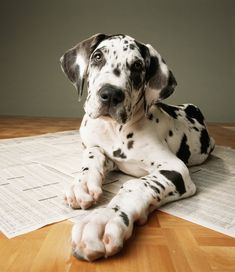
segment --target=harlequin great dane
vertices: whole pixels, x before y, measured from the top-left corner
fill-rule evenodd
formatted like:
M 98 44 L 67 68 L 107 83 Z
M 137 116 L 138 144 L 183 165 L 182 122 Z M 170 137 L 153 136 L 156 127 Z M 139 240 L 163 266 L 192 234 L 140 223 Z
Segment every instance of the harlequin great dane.
M 65 201 L 73 208 L 87 209 L 102 196 L 102 183 L 107 173 L 117 169 L 134 177 L 121 187 L 118 193 L 105 208 L 96 209 L 72 228 L 72 244 L 73 252 L 76 257 L 91 261 L 103 256 L 107 257 L 115 254 L 123 247 L 123 243 L 131 236 L 134 222 L 142 224 L 146 222 L 149 213 L 166 203 L 191 196 L 196 192 L 196 188 L 190 177 L 187 166 L 200 164 L 204 162 L 214 147 L 214 141 L 208 134 L 202 113 L 196 106 L 189 104 L 173 106 L 161 102 L 172 94 L 177 84 L 172 72 L 168 68 L 165 62 L 158 52 L 150 45 L 141 43 L 126 35 L 112 35 L 96 34 L 67 51 L 61 59 L 62 69 L 77 89 L 80 100 L 86 80 L 88 93 L 84 108 L 86 113 L 81 124 L 80 133 L 85 148 L 81 174 L 75 178 L 73 185 L 68 188 L 65 193 Z

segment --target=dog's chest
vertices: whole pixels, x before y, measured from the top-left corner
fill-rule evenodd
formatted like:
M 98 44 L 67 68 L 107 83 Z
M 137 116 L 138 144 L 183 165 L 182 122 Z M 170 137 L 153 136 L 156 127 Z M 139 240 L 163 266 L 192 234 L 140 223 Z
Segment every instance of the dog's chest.
M 113 160 L 121 171 L 130 175 L 132 175 L 138 177 L 142 176 L 147 174 L 146 170 L 144 170 L 145 168 L 143 152 L 144 151 L 139 148 L 139 143 L 138 139 L 133 138 L 123 137 L 125 135 L 119 135 L 120 139 L 116 142 L 112 141 L 112 144 L 108 145 L 104 147 L 105 151 L 109 157 Z M 131 132 L 126 135 L 131 135 L 132 133 Z
M 144 146 L 146 146 L 145 139 L 137 132 L 130 127 L 126 128 L 120 125 L 114 126 L 110 124 L 100 122 L 95 125 L 95 120 L 88 120 L 92 123 L 87 123 L 86 127 L 81 127 L 81 134 L 82 140 L 87 147 L 100 146 L 104 151 L 107 156 L 115 162 L 120 170 L 128 174 L 136 176 L 141 176 L 147 173 L 146 172 L 144 169 L 144 160 L 145 156 L 143 150 Z

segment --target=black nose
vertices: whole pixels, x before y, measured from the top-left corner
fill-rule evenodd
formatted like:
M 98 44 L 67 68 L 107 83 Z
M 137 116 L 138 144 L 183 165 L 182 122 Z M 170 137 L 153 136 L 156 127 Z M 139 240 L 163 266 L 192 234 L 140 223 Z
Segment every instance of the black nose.
M 102 87 L 99 92 L 100 101 L 104 104 L 106 105 L 115 106 L 124 101 L 125 96 L 123 91 L 114 86 L 110 85 L 106 85 Z

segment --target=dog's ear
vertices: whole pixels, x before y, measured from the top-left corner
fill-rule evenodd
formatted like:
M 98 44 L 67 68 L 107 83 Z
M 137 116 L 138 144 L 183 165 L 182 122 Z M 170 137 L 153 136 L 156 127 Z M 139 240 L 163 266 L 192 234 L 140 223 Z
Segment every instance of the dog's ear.
M 69 79 L 73 84 L 76 88 L 78 92 L 78 99 L 80 102 L 82 95 L 84 86 L 84 82 L 86 78 L 89 61 L 91 55 L 100 42 L 107 38 L 108 36 L 104 34 L 97 34 L 81 42 L 72 48 L 67 51 L 60 59 L 62 69 Z
M 175 78 L 172 73 L 168 68 L 165 62 L 160 55 L 151 45 L 147 44 L 146 46 L 147 46 L 149 53 L 149 64 L 146 71 L 146 83 L 147 87 L 145 91 L 145 101 L 146 111 L 154 104 L 163 100 L 170 96 L 174 91 L 174 90 L 177 85 L 176 79 Z

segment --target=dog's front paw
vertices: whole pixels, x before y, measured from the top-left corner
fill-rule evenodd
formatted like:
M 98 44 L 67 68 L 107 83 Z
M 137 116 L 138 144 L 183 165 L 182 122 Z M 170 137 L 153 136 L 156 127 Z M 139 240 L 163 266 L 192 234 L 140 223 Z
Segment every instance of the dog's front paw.
M 64 193 L 64 198 L 66 203 L 71 207 L 75 209 L 79 208 L 86 209 L 88 208 L 95 203 L 99 199 L 102 194 L 102 178 L 100 174 L 99 173 L 91 175 L 89 170 L 88 169 L 84 168 L 81 174 L 80 174 L 74 179 L 73 183 L 66 186 Z
M 133 227 L 133 222 L 129 218 L 127 214 L 123 212 L 116 209 L 108 208 L 101 208 L 91 212 L 89 215 L 84 218 L 78 223 L 74 225 L 72 232 L 72 245 L 73 255 L 79 259 L 83 259 L 88 261 L 92 261 L 101 257 L 107 257 L 115 254 L 120 251 L 123 246 L 123 242 L 131 236 Z

